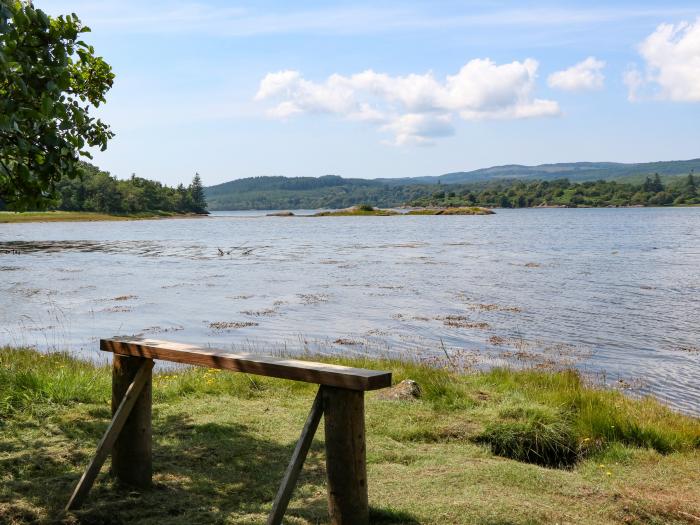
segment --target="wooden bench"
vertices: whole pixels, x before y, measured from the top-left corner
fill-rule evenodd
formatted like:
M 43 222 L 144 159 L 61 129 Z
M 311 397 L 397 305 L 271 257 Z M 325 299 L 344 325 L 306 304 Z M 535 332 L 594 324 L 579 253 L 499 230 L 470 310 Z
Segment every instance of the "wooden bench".
M 366 475 L 364 392 L 391 386 L 391 373 L 336 365 L 232 352 L 167 341 L 129 337 L 100 340 L 100 350 L 113 353 L 112 408 L 113 419 L 98 446 L 95 456 L 78 483 L 65 509 L 76 509 L 82 504 L 108 455 L 112 454 L 112 473 L 120 483 L 144 489 L 151 485 L 152 469 L 151 438 L 151 373 L 155 359 L 312 383 L 320 385 L 314 401 L 273 504 L 267 524 L 277 524 L 281 522 L 322 415 L 324 419 L 329 514 L 332 524 L 368 524 L 368 499 Z

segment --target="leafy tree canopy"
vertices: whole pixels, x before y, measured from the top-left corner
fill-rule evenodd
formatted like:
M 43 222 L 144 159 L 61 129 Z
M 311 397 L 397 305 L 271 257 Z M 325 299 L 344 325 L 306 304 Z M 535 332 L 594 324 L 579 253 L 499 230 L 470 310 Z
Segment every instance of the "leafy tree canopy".
M 93 48 L 80 39 L 80 35 L 89 31 L 74 14 L 64 16 L 50 17 L 30 3 L 14 0 L 0 0 L 0 198 L 7 207 L 19 210 L 44 207 L 54 192 L 56 183 L 64 177 L 75 178 L 80 157 L 91 157 L 87 147 L 98 147 L 103 151 L 113 134 L 105 123 L 90 116 L 90 109 L 104 102 L 106 92 L 111 88 L 114 76 L 109 65 L 100 57 L 96 56 Z

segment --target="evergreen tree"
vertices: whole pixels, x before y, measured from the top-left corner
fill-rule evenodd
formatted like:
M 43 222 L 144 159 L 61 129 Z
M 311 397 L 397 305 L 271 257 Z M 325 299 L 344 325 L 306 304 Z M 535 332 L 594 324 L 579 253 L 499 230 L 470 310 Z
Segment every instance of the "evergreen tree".
M 691 198 L 697 197 L 697 187 L 692 170 L 688 176 L 685 183 L 685 193 Z
M 192 211 L 196 213 L 207 213 L 207 203 L 200 175 L 196 173 L 189 187 L 189 191 L 191 200 Z

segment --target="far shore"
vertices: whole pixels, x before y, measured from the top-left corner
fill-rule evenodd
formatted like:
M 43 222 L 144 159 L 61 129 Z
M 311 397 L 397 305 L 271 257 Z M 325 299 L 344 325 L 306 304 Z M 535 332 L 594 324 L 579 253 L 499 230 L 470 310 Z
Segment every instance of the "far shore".
M 94 212 L 48 211 L 36 212 L 22 212 L 0 211 L 0 223 L 19 223 L 42 222 L 85 222 L 108 221 L 121 221 L 162 219 L 187 218 L 198 218 L 205 217 L 208 215 L 192 214 L 179 214 L 167 212 L 148 212 L 132 214 L 110 214 Z

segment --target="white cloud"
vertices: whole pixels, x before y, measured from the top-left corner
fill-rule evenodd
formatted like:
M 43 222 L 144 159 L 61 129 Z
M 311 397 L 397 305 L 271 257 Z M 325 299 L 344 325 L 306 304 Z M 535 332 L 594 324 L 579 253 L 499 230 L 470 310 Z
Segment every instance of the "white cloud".
M 580 62 L 564 70 L 553 73 L 548 77 L 548 85 L 553 88 L 569 91 L 595 90 L 602 89 L 604 82 L 604 76 L 602 71 L 606 63 L 591 56 Z
M 628 100 L 632 102 L 637 101 L 639 97 L 638 93 L 645 83 L 643 76 L 634 65 L 633 67 L 624 72 L 623 77 L 623 82 L 628 88 Z
M 392 121 L 381 127 L 382 131 L 386 131 L 392 133 L 395 137 L 393 143 L 397 145 L 432 145 L 432 139 L 454 135 L 454 129 L 449 115 L 436 115 L 409 113 L 396 118 Z
M 429 144 L 434 138 L 452 135 L 454 131 L 452 121 L 458 117 L 467 120 L 492 119 L 516 119 L 557 115 L 560 111 L 556 101 L 533 98 L 539 63 L 532 59 L 499 65 L 488 59 L 474 59 L 467 63 L 454 75 L 449 75 L 441 82 L 431 73 L 394 76 L 369 70 L 349 76 L 334 74 L 321 83 L 306 80 L 298 71 L 282 71 L 268 74 L 261 80 L 255 101 L 275 100 L 278 104 L 268 110 L 268 114 L 275 118 L 287 118 L 297 114 L 334 114 L 348 119 L 370 122 L 378 125 L 380 130 L 393 134 L 395 144 Z
M 645 61 L 645 70 L 643 74 L 634 67 L 625 73 L 624 79 L 629 89 L 629 100 L 636 100 L 640 98 L 640 91 L 647 87 L 646 92 L 658 98 L 681 102 L 700 102 L 700 16 L 694 23 L 684 22 L 677 24 L 662 24 L 639 45 L 639 52 Z

